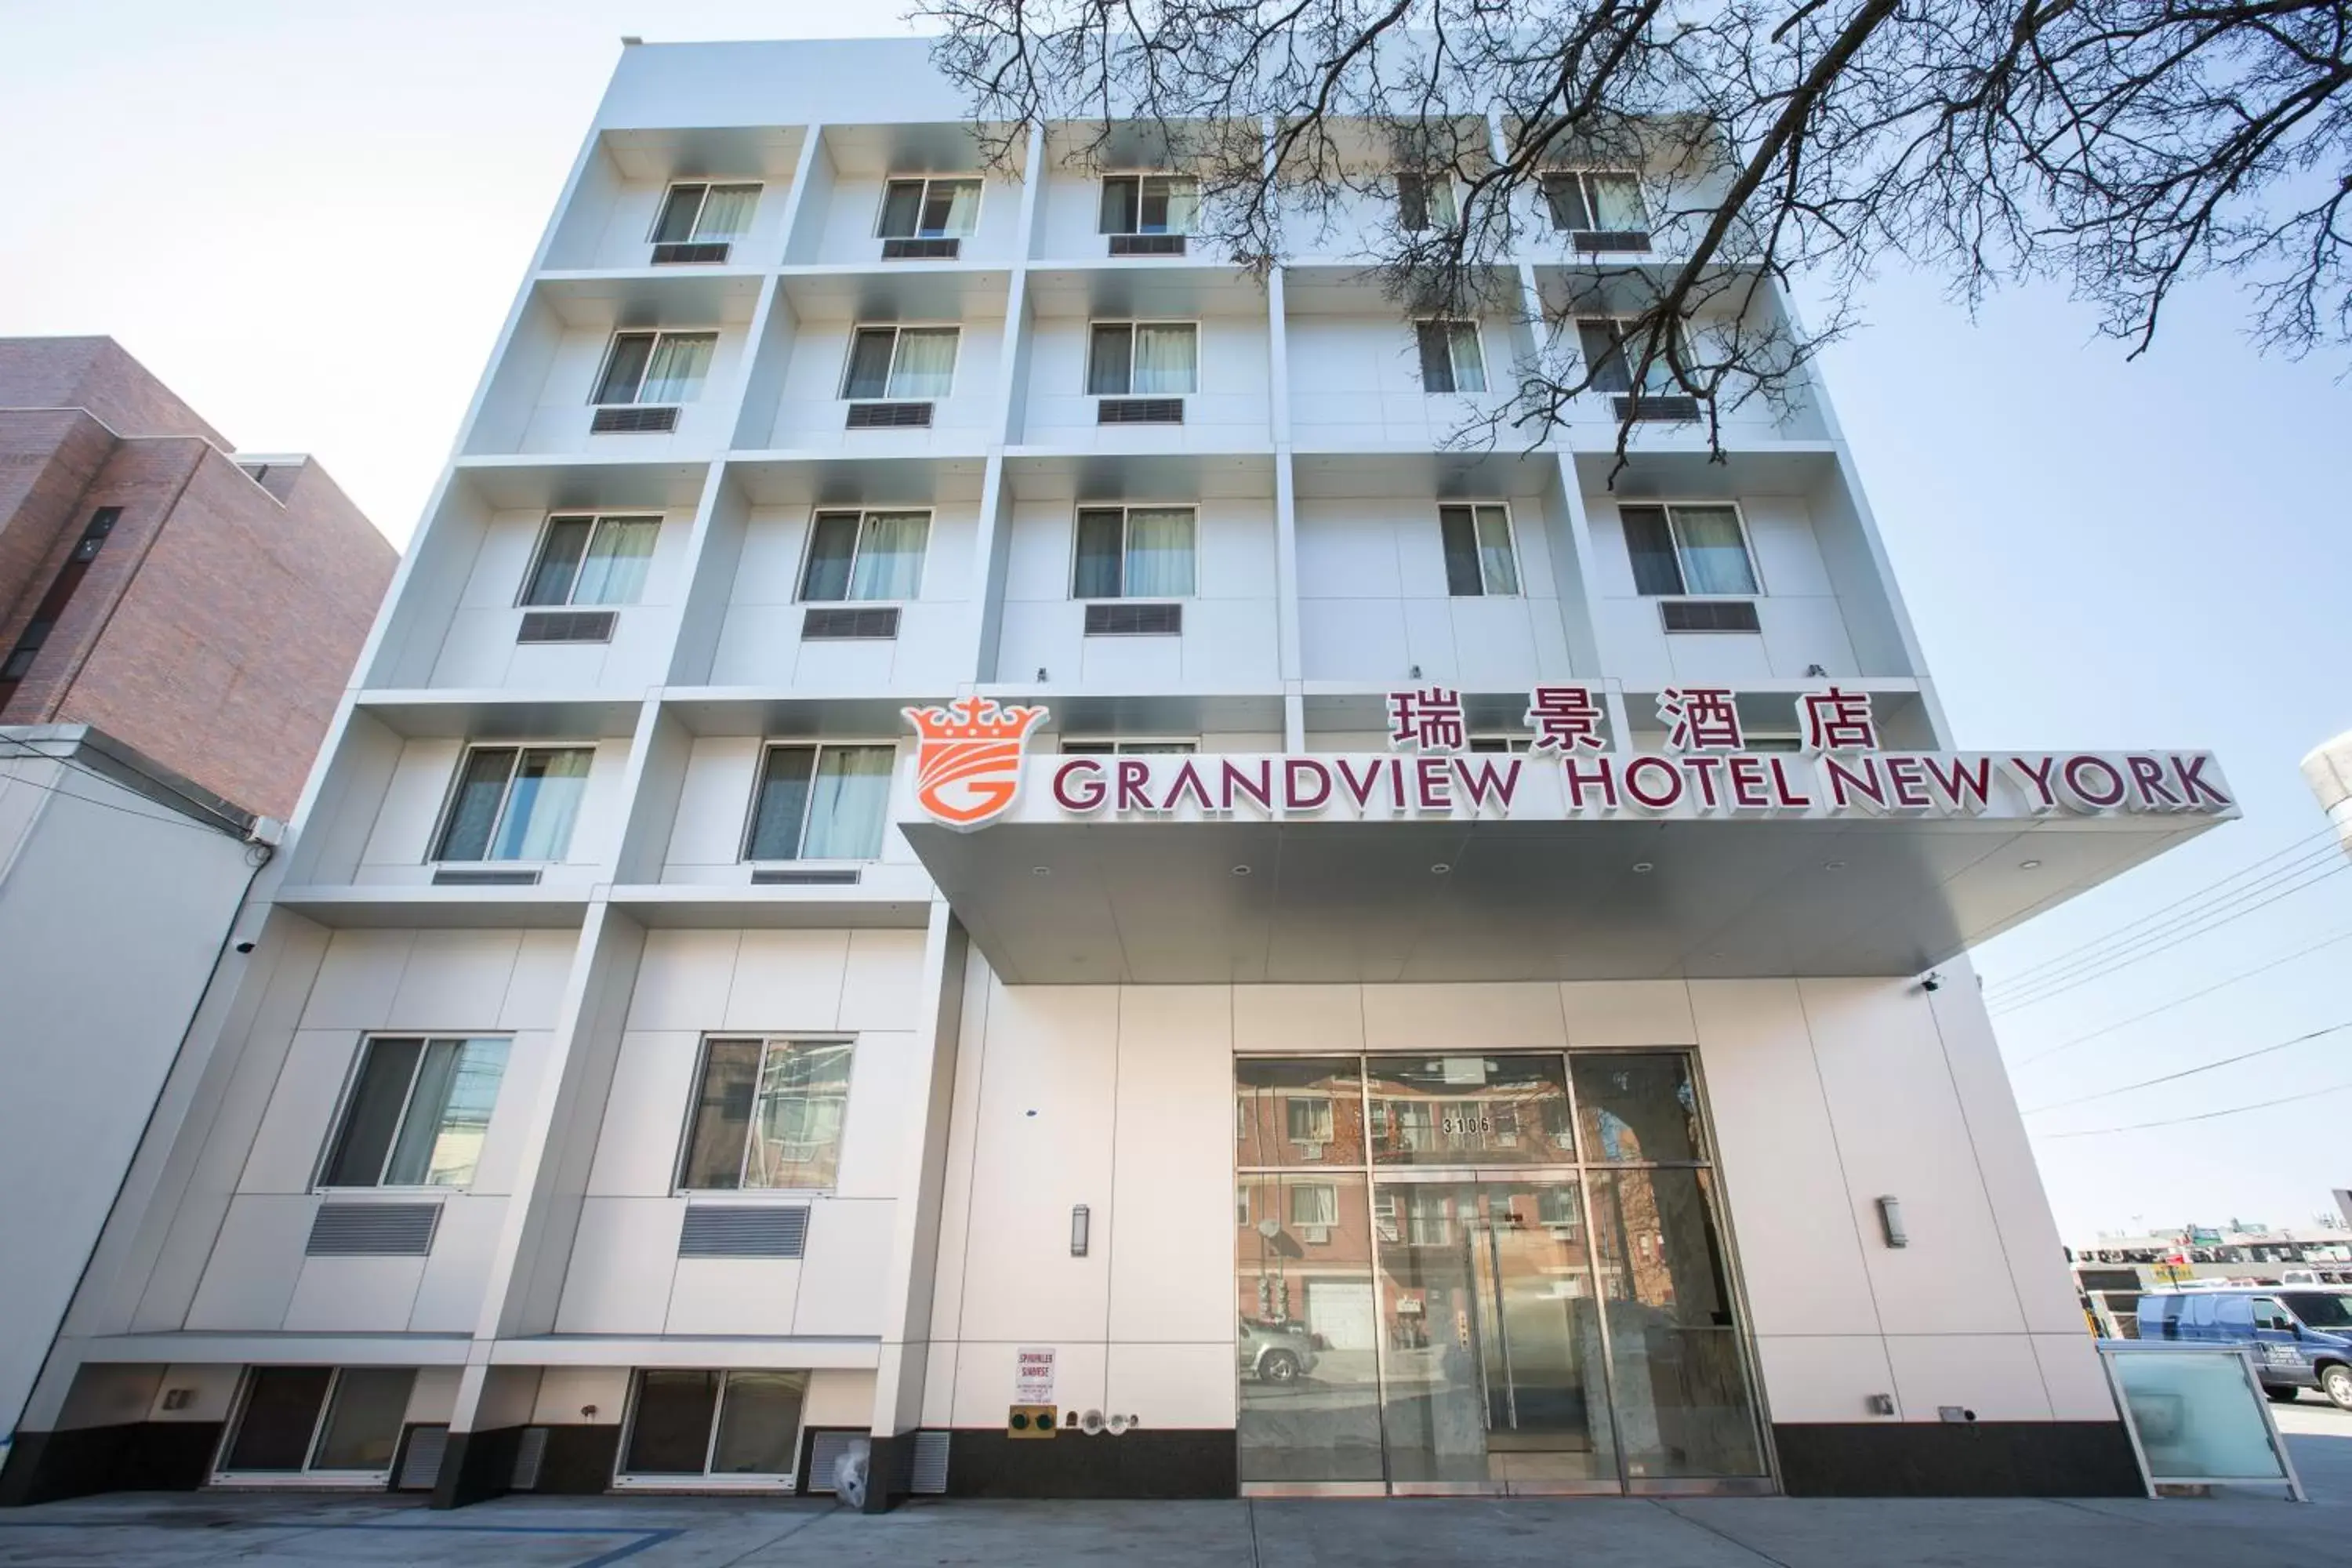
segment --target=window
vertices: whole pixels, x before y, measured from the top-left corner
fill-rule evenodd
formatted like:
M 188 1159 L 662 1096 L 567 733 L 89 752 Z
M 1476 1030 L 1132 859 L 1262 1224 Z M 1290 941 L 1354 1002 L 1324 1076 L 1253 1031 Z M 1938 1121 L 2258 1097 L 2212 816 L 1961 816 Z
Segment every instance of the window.
M 1175 175 L 1116 175 L 1104 178 L 1100 200 L 1098 232 L 1107 235 L 1190 235 L 1200 209 L 1198 183 L 1193 177 Z
M 1478 735 L 1469 738 L 1468 750 L 1473 753 L 1506 754 L 1528 752 L 1532 738 L 1525 733 Z
M 541 534 L 535 561 L 526 580 L 520 602 L 525 607 L 636 604 L 643 589 L 662 521 L 659 516 L 561 516 L 550 518 Z
M 462 763 L 432 858 L 442 861 L 522 860 L 556 861 L 563 858 L 591 770 L 593 748 L 488 746 L 470 749 Z
M 1060 753 L 1066 755 L 1136 755 L 1192 754 L 1198 751 L 1198 743 L 1191 740 L 1142 740 L 1066 739 L 1060 744 Z
M 713 184 L 692 182 L 670 186 L 650 237 L 653 244 L 721 243 L 739 238 L 748 232 L 761 186 L 757 184 Z
M 1552 227 L 1563 231 L 1632 233 L 1647 231 L 1639 178 L 1631 173 L 1591 171 L 1547 174 L 1542 178 L 1542 189 Z
M 648 1369 L 637 1372 L 621 1474 L 625 1477 L 731 1478 L 781 1485 L 793 1479 L 807 1373 L 795 1372 Z
M 2281 1303 L 2273 1299 L 2259 1298 L 2252 1301 L 2252 1325 L 2258 1329 L 2292 1332 L 2294 1321 Z
M 1078 510 L 1073 598 L 1097 599 L 1190 596 L 1194 591 L 1194 510 L 1189 507 L 1088 507 Z
M 935 400 L 949 395 L 958 353 L 960 329 L 953 327 L 859 327 L 855 332 L 841 396 L 851 401 L 883 399 Z
M 34 611 L 5 661 L 0 661 L 0 705 L 5 705 L 20 681 L 29 672 L 38 654 L 105 540 L 121 518 L 121 507 L 104 507 L 97 509 Z
M 877 233 L 884 238 L 934 238 L 968 237 L 973 232 L 981 196 L 981 182 L 974 178 L 891 179 L 886 186 Z
M 1632 321 L 1611 318 L 1580 318 L 1576 322 L 1580 350 L 1591 371 L 1593 392 L 1624 395 L 1634 391 L 1634 370 L 1639 366 L 1643 395 L 1674 395 L 1679 391 L 1675 367 L 1683 361 L 1683 338 L 1679 328 L 1670 334 L 1664 352 L 1650 353 L 1648 335 L 1634 331 Z
M 928 511 L 817 511 L 813 518 L 810 543 L 801 579 L 800 598 L 805 602 L 835 602 L 850 600 L 912 600 L 919 596 L 930 516 Z
M 599 405 L 684 404 L 698 398 L 707 377 L 717 341 L 716 332 L 621 332 L 614 337 L 591 401 Z
M 774 745 L 766 750 L 743 858 L 753 862 L 808 859 L 872 860 L 879 855 L 896 754 L 894 745 Z
M 1646 595 L 1754 595 L 1761 593 L 1736 507 L 1725 505 L 1623 505 L 1619 508 L 1638 593 Z
M 1500 505 L 1441 506 L 1440 510 L 1441 536 L 1450 596 L 1517 595 L 1520 590 L 1507 509 Z
M 318 1474 L 381 1476 L 390 1472 L 397 1449 L 415 1377 L 415 1368 L 398 1367 L 257 1366 L 246 1375 L 230 1436 L 216 1469 L 221 1476 Z
M 1095 322 L 1090 332 L 1087 392 L 1093 396 L 1165 396 L 1188 395 L 1197 391 L 1198 367 L 1197 326 L 1190 322 Z
M 1487 389 L 1479 333 L 1475 321 L 1430 320 L 1416 322 L 1422 384 L 1426 394 L 1485 393 Z
M 1452 178 L 1447 173 L 1405 173 L 1397 174 L 1400 227 L 1410 232 L 1453 228 L 1458 222 L 1458 210 Z
M 713 1037 L 706 1045 L 698 1091 L 691 1110 L 678 1187 L 687 1192 L 830 1188 L 835 1180 L 853 1050 L 848 1041 Z
M 507 1060 L 510 1043 L 505 1038 L 378 1037 L 368 1039 L 318 1184 L 326 1188 L 467 1186 L 474 1179 Z
M 1298 1184 L 1289 1186 L 1288 1193 L 1290 1223 L 1294 1226 L 1305 1229 L 1331 1227 L 1338 1224 L 1337 1189 L 1334 1185 L 1318 1184 Z
M 1334 1122 L 1332 1102 L 1327 1098 L 1297 1097 L 1287 1100 L 1286 1112 L 1288 1137 L 1292 1142 L 1327 1144 L 1332 1142 Z

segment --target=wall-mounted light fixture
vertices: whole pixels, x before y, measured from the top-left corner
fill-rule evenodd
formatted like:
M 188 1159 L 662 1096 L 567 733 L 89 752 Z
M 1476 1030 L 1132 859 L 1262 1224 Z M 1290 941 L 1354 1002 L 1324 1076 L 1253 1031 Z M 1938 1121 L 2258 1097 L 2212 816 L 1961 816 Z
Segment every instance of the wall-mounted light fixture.
M 1088 1251 L 1090 1221 L 1089 1205 L 1080 1204 L 1074 1206 L 1071 1212 L 1070 1249 L 1072 1257 L 1086 1257 Z
M 1885 1244 L 1889 1248 L 1903 1248 L 1908 1246 L 1908 1238 L 1903 1217 L 1900 1200 L 1894 1195 L 1883 1195 L 1874 1200 Z

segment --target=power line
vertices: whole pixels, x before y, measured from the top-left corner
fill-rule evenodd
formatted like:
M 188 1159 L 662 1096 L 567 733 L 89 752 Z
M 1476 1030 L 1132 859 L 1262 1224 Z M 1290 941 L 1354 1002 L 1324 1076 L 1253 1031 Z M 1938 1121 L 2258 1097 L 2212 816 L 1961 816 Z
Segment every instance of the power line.
M 2352 1027 L 2352 1021 L 2347 1021 L 2271 1045 L 2196 1067 L 2037 1107 L 2021 1112 L 2030 1115 L 2083 1103 L 2194 1076 L 2273 1053 Z
M 224 826 L 212 826 L 182 816 L 163 816 L 92 795 L 68 791 L 56 784 L 40 783 L 19 774 L 0 775 L 0 789 L 12 784 L 60 795 L 67 799 L 146 820 L 236 838 L 242 837 Z M 35 750 L 14 754 L 63 763 L 70 770 L 107 783 L 117 788 L 122 787 L 104 775 Z
M 2240 973 L 2132 1016 L 2072 1038 L 2018 1060 L 2012 1068 L 2020 1069 L 2184 1005 L 2243 980 L 2282 965 L 2352 937 L 2352 928 L 2348 928 L 2311 945 Z
M 2101 935 L 2007 976 L 1988 987 L 1989 992 L 2030 987 L 2042 972 L 2069 964 L 2077 956 L 2122 938 L 2182 907 L 2209 898 L 2229 884 L 2252 875 L 2273 861 L 2299 855 L 2305 859 L 2314 858 L 2307 851 L 2320 837 L 2333 837 L 2336 831 L 2333 825 L 2305 837 Z
M 2337 1084 L 2266 1101 L 2187 1116 L 2115 1127 L 2040 1134 L 2035 1136 L 2053 1139 L 2095 1136 L 2165 1127 L 2228 1117 L 2307 1100 L 2352 1089 L 2352 1079 Z

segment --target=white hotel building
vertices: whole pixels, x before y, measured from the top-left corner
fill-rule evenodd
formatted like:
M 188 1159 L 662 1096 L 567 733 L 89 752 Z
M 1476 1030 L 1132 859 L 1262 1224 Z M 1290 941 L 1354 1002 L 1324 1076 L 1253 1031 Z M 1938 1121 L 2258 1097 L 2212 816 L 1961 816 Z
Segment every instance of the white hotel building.
M 1355 237 L 1303 245 L 1263 286 L 1181 238 L 1192 192 L 1137 132 L 1128 173 L 1078 166 L 1055 128 L 1026 140 L 1018 179 L 986 171 L 918 41 L 630 47 L 560 198 L 279 858 L 247 911 L 16 1432 L 0 1497 L 18 1501 L 124 1485 L 431 1488 L 445 1505 L 509 1492 L 829 1489 L 839 1452 L 870 1444 L 874 1495 L 1192 1496 L 1261 1492 L 2116 1492 L 2138 1484 L 1964 950 L 2234 812 L 2207 759 L 1957 754 L 1827 396 L 1731 417 L 1716 463 L 1692 424 L 1645 422 L 1614 487 L 1611 395 L 1533 453 L 1448 446 L 1531 346 L 1517 319 L 1420 331 L 1358 274 Z M 1639 182 L 1563 169 L 1513 267 L 1528 311 L 1605 351 L 1605 326 L 1570 304 L 1597 243 L 1639 243 Z M 923 791 L 907 710 L 978 697 L 1034 709 L 1017 800 L 968 833 L 935 819 L 1006 804 L 984 776 Z M 1660 708 L 1729 691 L 1744 737 L 1670 736 Z M 1532 752 L 1528 713 L 1589 698 L 1596 745 Z M 1801 734 L 1803 696 L 1866 696 L 1874 736 Z M 1391 692 L 1459 701 L 1463 726 L 1391 742 Z M 1013 1406 L 1052 1406 L 1050 1440 L 1011 1427 Z

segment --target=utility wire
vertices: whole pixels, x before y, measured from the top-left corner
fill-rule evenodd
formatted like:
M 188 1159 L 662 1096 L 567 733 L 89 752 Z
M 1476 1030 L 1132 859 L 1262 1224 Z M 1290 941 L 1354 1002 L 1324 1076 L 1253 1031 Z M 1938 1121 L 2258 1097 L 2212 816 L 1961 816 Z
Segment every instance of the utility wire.
M 80 804 L 89 805 L 142 819 L 241 840 L 242 836 L 233 833 L 226 826 L 213 826 L 186 817 L 160 816 L 95 796 L 66 790 L 56 784 L 42 784 L 23 775 L 0 775 L 0 791 L 13 785 L 51 793 Z M 104 779 L 104 775 L 85 769 L 74 768 L 92 778 Z M 37 757 L 54 762 L 62 760 L 36 753 L 12 753 Z
M 2264 1047 L 2202 1065 L 2029 1109 L 2021 1113 L 2030 1115 L 2087 1102 L 2194 1076 L 2271 1054 L 2352 1027 L 2352 1021 L 2347 1021 Z
M 2188 905 L 2206 900 L 2227 885 L 2256 873 L 2273 861 L 2305 853 L 2320 837 L 2333 837 L 2337 830 L 2331 825 L 2129 921 L 2114 930 L 2000 979 L 1988 987 L 1989 992 L 2025 987 L 2044 971 L 2063 966 L 2090 949 L 2103 946 Z
M 2191 1002 L 2231 984 L 2282 965 L 2352 937 L 2350 927 L 2317 942 L 2240 973 L 2132 1016 L 2072 1038 L 2026 1057 L 2012 1064 L 2014 1070 L 2021 1068 Z
M 107 786 L 110 791 L 126 791 L 129 787 L 117 778 L 91 767 L 77 758 L 46 752 L 15 736 L 0 735 L 0 739 L 19 749 L 1 755 L 48 762 Z M 70 798 L 158 821 L 167 821 L 247 842 L 249 834 L 220 821 L 205 822 L 188 816 L 159 816 L 115 803 L 86 795 L 69 795 Z M 29 787 L 48 788 L 17 775 L 10 775 Z
M 2114 1127 L 2039 1134 L 2037 1136 L 2053 1139 L 2095 1136 L 2170 1126 L 2223 1118 L 2307 1100 L 2352 1089 L 2352 1079 L 2334 1085 L 2261 1102 L 2187 1116 Z

